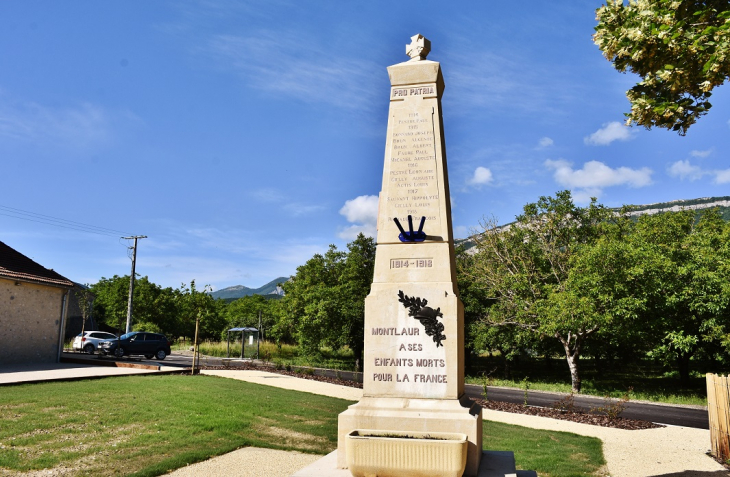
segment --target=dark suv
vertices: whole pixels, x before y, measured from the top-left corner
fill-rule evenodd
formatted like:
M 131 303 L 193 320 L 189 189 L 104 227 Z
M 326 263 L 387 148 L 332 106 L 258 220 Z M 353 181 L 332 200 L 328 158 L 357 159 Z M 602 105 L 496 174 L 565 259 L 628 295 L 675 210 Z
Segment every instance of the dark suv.
M 171 353 L 170 344 L 165 335 L 156 333 L 140 332 L 131 332 L 120 336 L 118 339 L 101 342 L 98 349 L 105 355 L 113 354 L 117 357 L 121 357 L 127 355 L 143 355 L 149 359 L 154 357 L 159 360 L 164 360 L 166 356 Z

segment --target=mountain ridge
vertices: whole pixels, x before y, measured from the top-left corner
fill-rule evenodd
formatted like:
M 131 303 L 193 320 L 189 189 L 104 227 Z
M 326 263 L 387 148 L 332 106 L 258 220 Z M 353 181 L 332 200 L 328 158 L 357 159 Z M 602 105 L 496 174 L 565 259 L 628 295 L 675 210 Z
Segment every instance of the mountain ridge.
M 272 295 L 283 296 L 283 291 L 279 285 L 289 280 L 289 277 L 279 277 L 258 288 L 251 288 L 241 285 L 236 285 L 211 292 L 211 296 L 216 299 L 224 299 L 229 300 L 241 298 L 245 296 L 258 295 Z
M 635 216 L 673 211 L 688 210 L 693 210 L 698 211 L 716 207 L 720 209 L 720 212 L 724 220 L 730 221 L 730 196 L 722 196 L 720 197 L 708 197 L 692 199 L 680 199 L 671 201 L 654 203 L 639 205 L 626 205 L 630 210 L 628 215 Z M 462 246 L 467 250 L 471 250 L 475 244 L 471 237 L 459 239 L 454 240 L 456 246 Z M 507 229 L 513 225 L 515 221 L 496 227 L 497 230 Z M 611 209 L 619 212 L 623 207 L 616 207 Z

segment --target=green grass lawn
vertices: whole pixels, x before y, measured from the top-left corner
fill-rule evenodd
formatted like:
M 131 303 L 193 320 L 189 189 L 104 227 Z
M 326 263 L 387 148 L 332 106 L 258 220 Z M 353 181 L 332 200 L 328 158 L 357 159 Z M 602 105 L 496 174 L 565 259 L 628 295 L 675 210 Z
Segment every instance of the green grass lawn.
M 546 431 L 533 429 L 496 422 L 484 421 L 483 448 L 491 450 L 505 450 L 514 451 L 518 469 L 529 470 L 536 470 L 540 477 L 572 477 L 594 475 L 605 463 L 602 451 L 602 444 L 599 439 L 576 435 L 571 433 Z
M 337 447 L 337 415 L 351 405 L 348 401 L 210 376 L 160 375 L 119 377 L 69 382 L 55 382 L 1 387 L 0 392 L 0 473 L 59 468 L 73 469 L 76 475 L 156 475 L 242 447 L 253 446 L 325 454 Z M 515 451 L 518 468 L 537 470 L 540 476 L 592 475 L 604 463 L 599 440 L 560 432 L 541 431 L 485 421 L 484 441 L 486 449 Z

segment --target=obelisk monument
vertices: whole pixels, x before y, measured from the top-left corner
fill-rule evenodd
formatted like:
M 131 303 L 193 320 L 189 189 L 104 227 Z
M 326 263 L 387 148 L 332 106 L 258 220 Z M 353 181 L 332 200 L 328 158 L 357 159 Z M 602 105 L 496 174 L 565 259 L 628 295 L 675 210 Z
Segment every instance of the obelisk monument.
M 464 397 L 464 329 L 463 306 L 458 296 L 447 168 L 441 109 L 444 83 L 439 63 L 425 59 L 430 50 L 430 42 L 421 35 L 414 35 L 406 50 L 410 60 L 387 68 L 391 83 L 390 98 L 382 187 L 379 202 L 377 242 L 374 278 L 370 293 L 365 301 L 365 340 L 363 386 L 363 399 L 340 414 L 338 426 L 338 467 L 346 468 L 345 436 L 354 429 L 464 433 L 469 442 L 465 476 L 477 476 L 482 449 L 482 425 L 481 408 Z

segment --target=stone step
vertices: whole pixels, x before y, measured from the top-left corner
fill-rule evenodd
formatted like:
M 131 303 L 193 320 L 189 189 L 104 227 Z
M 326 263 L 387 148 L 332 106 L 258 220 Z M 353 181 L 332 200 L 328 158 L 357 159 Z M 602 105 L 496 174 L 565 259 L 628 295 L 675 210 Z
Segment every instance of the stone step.
M 483 451 L 479 469 L 478 477 L 538 477 L 535 471 L 516 470 L 514 453 L 510 451 Z

